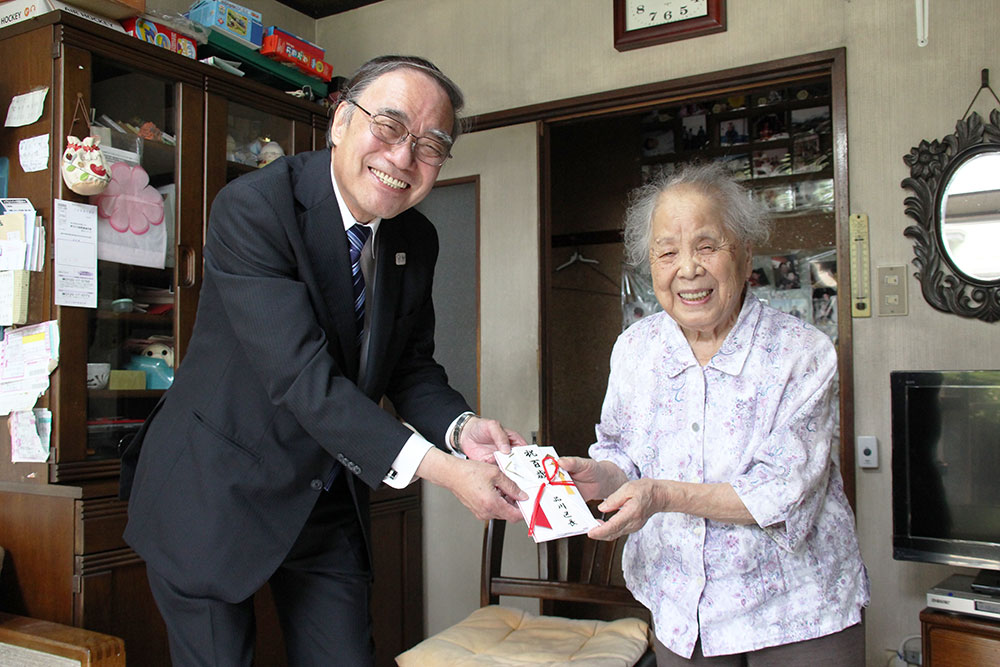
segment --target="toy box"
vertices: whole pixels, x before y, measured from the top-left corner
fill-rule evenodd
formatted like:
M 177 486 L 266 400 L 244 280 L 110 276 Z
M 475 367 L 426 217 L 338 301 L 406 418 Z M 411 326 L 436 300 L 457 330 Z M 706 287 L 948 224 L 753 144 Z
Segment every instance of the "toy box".
M 259 49 L 262 43 L 263 30 L 261 14 L 257 12 L 227 0 L 201 0 L 192 4 L 186 16 L 193 21 L 210 28 L 252 49 Z
M 195 41 L 190 37 L 175 31 L 168 27 L 140 16 L 139 18 L 130 18 L 122 20 L 122 26 L 127 33 L 137 38 L 193 59 L 197 59 L 197 50 Z
M 99 24 L 119 32 L 125 32 L 119 22 L 102 15 L 98 15 L 82 9 L 62 3 L 57 0 L 11 0 L 0 3 L 0 28 L 15 24 L 55 10 L 61 10 Z
M 262 43 L 260 53 L 276 60 L 293 64 L 301 71 L 309 75 L 328 81 L 332 78 L 332 67 L 327 63 L 323 61 L 324 49 L 312 43 L 297 37 L 274 26 L 269 26 L 265 32 Z

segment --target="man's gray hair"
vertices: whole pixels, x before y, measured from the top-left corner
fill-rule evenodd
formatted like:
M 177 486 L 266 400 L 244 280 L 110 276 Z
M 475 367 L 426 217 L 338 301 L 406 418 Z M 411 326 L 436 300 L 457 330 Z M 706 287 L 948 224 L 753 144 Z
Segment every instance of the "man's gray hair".
M 340 88 L 337 104 L 350 100 L 355 100 L 376 80 L 385 74 L 400 69 L 410 69 L 422 72 L 435 80 L 449 98 L 453 112 L 453 122 L 450 134 L 453 144 L 462 132 L 462 120 L 459 115 L 464 106 L 464 95 L 457 85 L 429 60 L 416 56 L 386 55 L 373 58 L 362 65 L 355 72 Z M 331 112 L 330 126 L 327 131 L 327 144 L 330 145 L 330 132 L 332 128 L 334 108 Z M 350 121 L 355 110 L 352 104 L 346 111 L 346 120 Z
M 653 217 L 664 193 L 677 186 L 688 185 L 714 200 L 722 214 L 722 223 L 738 242 L 750 242 L 753 246 L 765 243 L 769 236 L 771 222 L 766 207 L 751 195 L 750 191 L 737 182 L 724 166 L 714 163 L 687 163 L 671 174 L 662 174 L 630 193 L 624 223 L 624 241 L 626 260 L 629 264 L 639 269 L 648 270 Z

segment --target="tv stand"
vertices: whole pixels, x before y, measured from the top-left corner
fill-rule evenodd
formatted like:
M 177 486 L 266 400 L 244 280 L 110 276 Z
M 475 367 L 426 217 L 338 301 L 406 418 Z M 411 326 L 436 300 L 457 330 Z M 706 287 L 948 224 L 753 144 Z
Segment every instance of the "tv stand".
M 1000 596 L 1000 571 L 988 570 L 980 570 L 970 585 L 974 591 L 992 596 Z
M 945 667 L 959 665 L 1000 665 L 1000 622 L 984 618 L 926 608 L 920 613 L 922 644 L 922 661 L 924 667 Z

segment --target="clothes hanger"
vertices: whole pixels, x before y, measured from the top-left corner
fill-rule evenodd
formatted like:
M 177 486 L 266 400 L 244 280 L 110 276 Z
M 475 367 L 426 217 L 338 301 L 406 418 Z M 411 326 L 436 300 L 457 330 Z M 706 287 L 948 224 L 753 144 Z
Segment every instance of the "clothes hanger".
M 567 262 L 564 263 L 556 268 L 555 271 L 560 271 L 577 262 L 591 264 L 599 264 L 599 260 L 585 257 L 576 249 Z

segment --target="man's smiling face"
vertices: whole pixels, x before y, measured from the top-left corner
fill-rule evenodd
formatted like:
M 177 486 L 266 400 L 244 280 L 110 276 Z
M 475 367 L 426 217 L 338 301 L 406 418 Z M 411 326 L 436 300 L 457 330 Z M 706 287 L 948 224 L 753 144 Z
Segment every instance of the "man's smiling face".
M 369 129 L 370 119 L 365 113 L 347 103 L 341 103 L 336 110 L 331 132 L 334 174 L 345 202 L 357 221 L 367 222 L 375 218 L 391 218 L 422 201 L 434 186 L 440 169 L 417 160 L 411 146 L 412 136 L 399 145 L 389 145 L 374 137 Z M 397 119 L 416 137 L 433 136 L 432 131 L 451 135 L 453 112 L 447 94 L 433 78 L 414 69 L 401 68 L 382 75 L 368 86 L 355 101 L 372 114 L 383 114 Z

